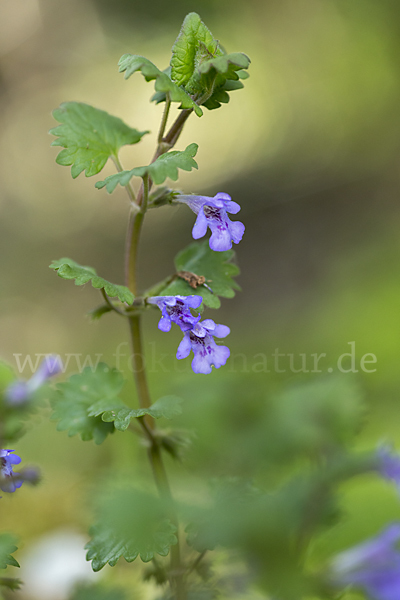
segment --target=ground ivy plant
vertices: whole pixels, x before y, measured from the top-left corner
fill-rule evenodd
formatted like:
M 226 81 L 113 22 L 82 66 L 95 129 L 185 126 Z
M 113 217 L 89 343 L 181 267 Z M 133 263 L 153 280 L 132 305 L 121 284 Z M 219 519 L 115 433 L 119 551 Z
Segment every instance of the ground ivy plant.
M 343 516 L 337 492 L 340 486 L 359 475 L 374 474 L 400 488 L 400 457 L 387 445 L 359 454 L 351 445 L 364 420 L 364 408 L 358 389 L 346 379 L 316 379 L 269 394 L 253 379 L 224 378 L 224 394 L 218 384 L 206 394 L 194 383 L 189 402 L 183 403 L 172 388 L 154 401 L 150 396 L 144 359 L 141 323 L 147 311 L 159 311 L 158 328 L 165 333 L 179 327 L 182 335 L 175 358 L 182 361 L 192 355 L 193 378 L 224 366 L 231 355 L 224 341 L 231 330 L 208 317 L 207 309 L 218 309 L 223 298 L 233 298 L 238 287 L 234 279 L 238 272 L 232 247 L 240 243 L 246 227 L 235 217 L 241 206 L 221 190 L 213 196 L 178 192 L 165 186 L 166 179 L 177 181 L 180 170 L 197 169 L 197 143 L 175 150 L 188 118 L 206 118 L 204 109 L 217 109 L 229 101 L 230 92 L 243 88 L 251 61 L 244 53 L 227 53 L 196 13 L 188 14 L 172 49 L 171 65 L 162 70 L 145 57 L 125 53 L 118 65 L 127 80 L 139 71 L 147 82 L 154 82 L 153 102 L 165 104 L 152 161 L 125 170 L 118 157 L 122 146 L 136 144 L 149 133 L 141 122 L 138 130 L 100 109 L 78 102 L 66 102 L 54 111 L 53 145 L 61 147 L 56 163 L 71 167 L 72 178 L 97 176 L 111 158 L 117 172 L 96 182 L 96 188 L 112 193 L 120 186 L 125 189 L 130 205 L 125 261 L 126 285 L 106 281 L 93 267 L 80 265 L 78 256 L 54 260 L 50 266 L 62 279 L 71 279 L 79 286 L 90 283 L 101 295 L 103 303 L 91 312 L 95 320 L 110 312 L 127 322 L 132 345 L 133 367 L 138 402 L 124 403 L 124 375 L 115 368 L 102 363 L 71 376 L 48 391 L 47 379 L 63 370 L 58 356 L 48 356 L 29 381 L 18 380 L 6 365 L 0 365 L 0 490 L 13 495 L 24 483 L 38 481 L 36 469 L 13 470 L 22 461 L 12 448 L 24 429 L 24 422 L 39 400 L 43 388 L 51 396 L 52 418 L 60 431 L 100 444 L 113 432 L 129 432 L 142 436 L 155 482 L 155 493 L 113 475 L 113 480 L 96 495 L 96 518 L 85 550 L 94 571 L 123 562 L 144 562 L 143 577 L 159 586 L 159 599 L 180 600 L 263 597 L 276 600 L 325 599 L 366 597 L 372 600 L 398 600 L 400 596 L 400 523 L 391 523 L 366 541 L 339 553 L 320 552 L 322 536 L 332 530 Z M 170 276 L 142 291 L 137 280 L 138 247 L 144 219 L 148 210 L 181 204 L 194 212 L 192 235 L 195 241 L 177 254 Z M 189 441 L 180 429 L 161 429 L 159 419 L 175 420 L 185 407 L 193 417 L 204 457 L 215 466 L 208 490 L 194 499 L 173 494 L 165 463 L 166 453 L 179 460 Z M 126 598 L 122 590 L 110 590 L 100 585 L 77 587 L 72 600 Z M 0 568 L 17 567 L 15 535 L 0 532 Z M 0 588 L 17 589 L 19 579 L 0 575 Z M 178 109 L 178 116 L 169 124 L 172 104 Z

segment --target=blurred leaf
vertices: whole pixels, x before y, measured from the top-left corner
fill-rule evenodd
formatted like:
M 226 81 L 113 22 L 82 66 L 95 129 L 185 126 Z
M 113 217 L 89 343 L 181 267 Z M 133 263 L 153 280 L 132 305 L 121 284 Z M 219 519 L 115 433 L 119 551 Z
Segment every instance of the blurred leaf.
M 99 189 L 106 187 L 108 193 L 112 193 L 118 184 L 122 186 L 127 186 L 133 176 L 144 177 L 147 175 L 153 180 L 156 185 L 163 183 L 167 177 L 175 181 L 178 179 L 178 168 L 189 172 L 194 168 L 199 168 L 193 157 L 197 154 L 198 145 L 194 143 L 188 146 L 184 151 L 172 151 L 161 155 L 154 162 L 147 166 L 137 167 L 129 171 L 125 171 L 109 176 L 103 181 L 97 182 L 95 187 Z
M 12 578 L 0 577 L 0 586 L 5 587 L 12 591 L 16 591 L 16 590 L 20 589 L 23 584 L 22 580 L 18 578 Z
M 112 312 L 113 309 L 107 304 L 103 304 L 91 310 L 88 314 L 92 321 L 94 321 L 98 320 L 105 314 Z
M 57 140 L 53 141 L 52 146 L 60 146 L 64 148 L 57 156 L 56 161 L 59 165 L 68 166 L 72 165 L 71 173 L 74 179 L 84 170 L 87 177 L 95 175 L 101 171 L 110 157 L 117 158 L 120 148 L 125 145 L 137 144 L 148 131 L 139 131 L 128 126 L 122 120 L 92 106 L 83 103 L 73 102 L 66 102 L 53 112 L 54 118 L 62 124 L 50 130 L 51 135 L 59 136 Z
M 180 278 L 176 278 L 158 294 L 163 296 L 174 295 L 181 295 L 186 296 L 195 294 L 202 296 L 204 305 L 211 308 L 219 308 L 221 303 L 218 297 L 232 298 L 235 294 L 235 289 L 240 291 L 240 286 L 232 279 L 240 273 L 239 268 L 231 262 L 235 254 L 233 250 L 221 252 L 214 252 L 210 249 L 208 240 L 199 243 L 195 242 L 179 253 L 175 259 L 175 266 L 177 271 L 188 271 L 194 273 L 199 276 L 204 276 L 207 284 L 212 290 L 212 292 L 203 286 L 198 286 L 195 290 L 190 286 L 188 282 Z
M 75 279 L 75 285 L 83 285 L 90 281 L 95 289 L 103 289 L 109 297 L 116 297 L 120 300 L 129 304 L 133 304 L 134 296 L 127 287 L 120 285 L 113 284 L 98 276 L 94 268 L 80 265 L 71 259 L 67 258 L 62 258 L 51 263 L 50 268 L 56 270 L 58 275 L 63 279 Z
M 352 441 L 355 435 L 361 427 L 365 409 L 358 386 L 344 378 L 330 376 L 325 378 L 290 387 L 281 392 L 274 400 L 271 412 L 266 413 L 266 418 L 272 425 L 269 429 L 268 435 L 271 442 L 271 449 L 276 448 L 279 453 L 294 456 L 300 453 L 318 457 L 325 453 L 341 447 Z
M 69 600 L 126 600 L 127 594 L 125 590 L 118 588 L 112 588 L 104 587 L 104 585 L 98 584 L 97 585 L 81 584 L 74 591 L 70 597 L 69 595 Z
M 0 395 L 4 392 L 9 385 L 15 380 L 15 375 L 11 366 L 7 363 L 3 361 L 0 361 Z
M 71 376 L 67 382 L 58 384 L 51 400 L 51 405 L 53 409 L 52 420 L 59 421 L 57 428 L 60 431 L 68 430 L 68 436 L 79 434 L 83 441 L 94 440 L 96 444 L 101 444 L 109 434 L 114 431 L 114 425 L 103 422 L 101 418 L 89 416 L 89 409 L 95 402 L 106 401 L 110 403 L 118 401 L 118 396 L 124 384 L 124 380 L 121 373 L 113 368 L 109 368 L 105 363 L 101 363 L 94 369 L 87 367 L 81 373 Z
M 100 415 L 104 422 L 114 422 L 115 428 L 121 431 L 125 431 L 129 426 L 131 420 L 145 415 L 149 415 L 156 419 L 163 417 L 171 420 L 173 417 L 182 413 L 181 405 L 182 399 L 175 396 L 166 396 L 156 401 L 152 406 L 148 408 L 131 409 L 122 402 L 118 400 L 108 399 L 102 400 L 92 405 L 89 409 L 88 414 L 96 417 Z
M 176 529 L 166 517 L 166 512 L 160 498 L 144 493 L 129 486 L 129 487 L 106 492 L 98 499 L 99 509 L 99 521 L 91 530 L 92 540 L 86 545 L 87 553 L 87 560 L 91 560 L 93 570 L 98 571 L 108 563 L 113 567 L 121 556 L 128 562 L 132 562 L 138 555 L 144 563 L 152 560 L 156 554 L 167 557 L 170 547 L 178 542 L 175 533 Z
M 171 80 L 169 68 L 161 72 L 151 61 L 146 58 L 138 55 L 124 54 L 119 61 L 119 72 L 125 72 L 125 80 L 137 71 L 141 71 L 147 82 L 155 79 L 155 89 L 157 95 L 162 95 L 164 99 L 167 92 L 172 102 L 180 103 L 180 108 L 187 109 L 193 109 L 197 116 L 201 116 L 204 112 L 196 103 L 184 90 Z
M 16 559 L 11 555 L 19 548 L 15 545 L 16 541 L 16 537 L 13 535 L 5 533 L 0 534 L 0 569 L 6 569 L 7 565 L 18 567 L 20 566 Z

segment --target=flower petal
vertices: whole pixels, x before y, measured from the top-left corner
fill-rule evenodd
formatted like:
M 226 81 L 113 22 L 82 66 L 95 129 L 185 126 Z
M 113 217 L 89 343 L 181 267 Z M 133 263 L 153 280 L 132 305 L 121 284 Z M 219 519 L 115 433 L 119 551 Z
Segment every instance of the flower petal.
M 192 230 L 192 235 L 194 239 L 198 239 L 202 237 L 206 234 L 208 225 L 207 220 L 204 214 L 203 209 L 201 209 L 198 214 L 197 218 Z
M 188 357 L 190 353 L 191 349 L 191 343 L 189 335 L 186 332 L 183 338 L 178 347 L 176 357 L 179 360 Z

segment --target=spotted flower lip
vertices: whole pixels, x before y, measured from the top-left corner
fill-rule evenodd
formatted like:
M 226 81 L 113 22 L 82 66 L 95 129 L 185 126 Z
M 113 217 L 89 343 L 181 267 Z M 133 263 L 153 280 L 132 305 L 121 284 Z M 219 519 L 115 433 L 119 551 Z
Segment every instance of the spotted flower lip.
M 400 539 L 400 522 L 392 524 L 375 537 L 337 555 L 332 564 L 331 575 L 335 584 L 341 586 L 351 585 L 364 591 L 370 600 L 398 600 L 400 596 L 400 551 L 398 546 Z
M 240 205 L 232 200 L 228 194 L 221 192 L 214 197 L 190 195 L 180 195 L 175 198 L 176 201 L 185 203 L 198 215 L 192 231 L 192 235 L 194 239 L 199 239 L 205 235 L 209 226 L 211 231 L 211 235 L 209 243 L 211 249 L 215 251 L 225 251 L 232 248 L 232 242 L 238 244 L 241 240 L 243 236 L 245 228 L 244 224 L 239 221 L 232 222 L 226 213 L 237 214 L 240 210 Z
M 192 362 L 192 368 L 195 373 L 209 374 L 212 370 L 213 364 L 217 369 L 225 364 L 230 355 L 230 351 L 228 347 L 224 346 L 218 346 L 213 337 L 224 338 L 231 332 L 228 326 L 215 324 L 212 319 L 208 319 L 197 323 L 192 329 L 185 332 L 184 337 L 179 346 L 176 355 L 177 359 L 187 358 L 192 350 L 194 354 Z
M 0 489 L 5 492 L 12 493 L 22 486 L 23 480 L 19 478 L 18 479 L 19 473 L 13 473 L 13 465 L 17 465 L 21 462 L 21 458 L 17 455 L 13 455 L 14 450 L 8 449 L 0 449 L 0 473 L 1 477 L 0 482 Z
M 63 367 L 60 357 L 56 355 L 49 355 L 44 358 L 36 372 L 34 374 L 28 381 L 20 380 L 14 382 L 7 387 L 5 394 L 5 399 L 8 404 L 14 406 L 19 406 L 24 404 L 29 401 L 31 394 L 41 387 L 47 379 L 60 373 Z
M 202 297 L 197 295 L 185 296 L 175 295 L 177 296 L 155 296 L 147 299 L 148 303 L 158 306 L 162 312 L 162 316 L 159 322 L 158 327 L 161 331 L 166 332 L 170 331 L 172 322 L 177 323 L 183 332 L 187 331 L 197 324 L 201 317 L 201 315 L 193 316 L 190 309 L 198 309 L 202 302 Z

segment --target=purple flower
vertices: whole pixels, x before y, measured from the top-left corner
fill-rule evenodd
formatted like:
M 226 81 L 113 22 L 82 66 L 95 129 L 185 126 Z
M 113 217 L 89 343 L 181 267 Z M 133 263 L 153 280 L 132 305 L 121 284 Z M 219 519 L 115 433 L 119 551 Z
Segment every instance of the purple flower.
M 23 481 L 17 477 L 20 473 L 13 473 L 13 465 L 19 464 L 21 462 L 21 458 L 17 455 L 10 455 L 15 450 L 7 450 L 0 450 L 0 489 L 5 492 L 12 493 L 16 491 L 16 489 L 21 487 Z
M 384 478 L 394 482 L 400 492 L 400 456 L 394 452 L 390 446 L 385 444 L 378 448 L 376 453 L 376 457 L 378 461 L 378 471 Z
M 177 359 L 182 359 L 188 357 L 192 349 L 194 356 L 192 363 L 192 368 L 195 373 L 210 374 L 212 365 L 218 368 L 225 364 L 230 355 L 230 350 L 225 346 L 218 346 L 213 337 L 224 338 L 230 333 L 229 327 L 222 325 L 217 325 L 211 319 L 207 319 L 202 322 L 197 323 L 192 329 L 185 332 L 184 337 L 179 346 L 176 355 Z
M 29 399 L 32 393 L 34 392 L 44 384 L 46 380 L 62 371 L 62 363 L 60 357 L 56 355 L 50 355 L 45 357 L 38 369 L 28 381 L 19 380 L 14 382 L 7 387 L 5 394 L 5 400 L 9 405 L 18 406 L 25 404 Z
M 215 251 L 224 251 L 232 248 L 232 241 L 237 245 L 241 240 L 246 227 L 239 221 L 231 222 L 226 213 L 237 214 L 240 210 L 240 205 L 233 201 L 227 193 L 220 192 L 214 197 L 190 195 L 179 195 L 174 200 L 185 203 L 198 215 L 192 231 L 192 235 L 194 239 L 198 239 L 204 236 L 207 231 L 207 227 L 210 227 L 212 233 L 209 242 L 210 248 Z
M 371 600 L 400 600 L 400 550 L 398 546 L 400 539 L 400 523 L 394 523 L 388 527 L 379 535 L 338 555 L 333 563 L 332 574 L 336 585 L 344 586 L 351 585 L 364 591 Z
M 194 317 L 189 309 L 198 309 L 202 302 L 202 297 L 197 295 L 185 296 L 176 295 L 178 296 L 157 296 L 148 298 L 147 302 L 158 306 L 162 312 L 162 316 L 159 322 L 158 327 L 161 331 L 166 332 L 170 331 L 172 322 L 176 323 L 181 329 L 184 332 L 192 328 L 201 319 L 200 315 Z

